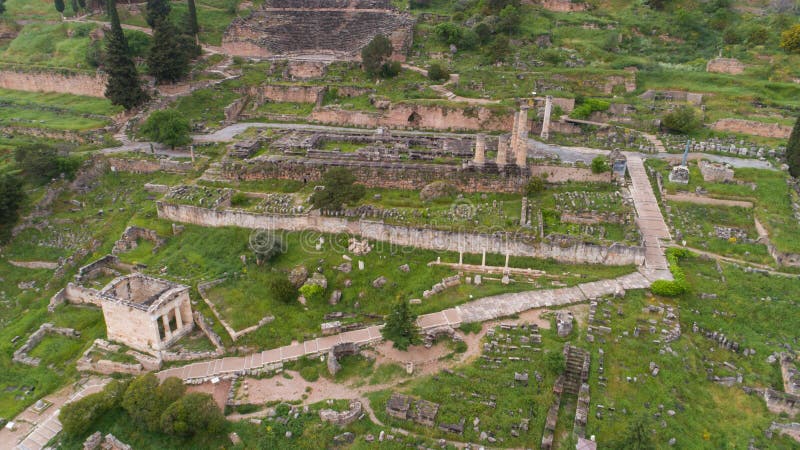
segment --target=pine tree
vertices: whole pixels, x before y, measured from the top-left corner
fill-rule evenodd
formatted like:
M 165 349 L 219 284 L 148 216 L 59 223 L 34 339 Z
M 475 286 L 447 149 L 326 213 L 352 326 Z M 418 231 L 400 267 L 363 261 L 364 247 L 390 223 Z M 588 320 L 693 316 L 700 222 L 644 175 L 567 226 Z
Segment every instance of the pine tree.
M 65 9 L 65 5 L 64 0 L 55 0 L 54 4 L 55 8 L 58 12 L 63 14 L 63 13 Z
M 113 104 L 120 105 L 126 109 L 130 109 L 140 105 L 147 100 L 147 95 L 141 87 L 141 83 L 128 47 L 127 41 L 121 27 L 116 8 L 115 0 L 108 0 L 107 9 L 111 24 L 111 30 L 107 37 L 107 50 L 105 60 L 105 69 L 108 74 L 108 82 L 106 87 L 105 96 L 110 99 Z
M 155 30 L 158 23 L 167 19 L 170 13 L 171 9 L 169 2 L 166 0 L 147 0 L 146 11 L 146 20 L 149 26 Z
M 794 126 L 788 141 L 786 149 L 786 158 L 790 174 L 794 177 L 800 177 L 800 116 L 799 116 Z
M 157 83 L 166 82 L 176 82 L 188 74 L 189 68 L 190 56 L 186 50 L 185 42 L 176 28 L 169 20 L 161 20 L 156 25 L 150 49 L 147 60 L 150 75 L 155 76 Z
M 408 302 L 399 299 L 388 316 L 385 326 L 381 331 L 384 338 L 393 342 L 394 347 L 405 351 L 409 346 L 420 343 L 419 330 L 416 324 L 416 315 L 411 312 Z
M 196 8 L 194 0 L 188 0 L 188 26 L 187 33 L 194 37 L 199 33 L 199 26 L 197 16 Z
M 2 15 L 5 11 L 6 9 L 5 4 L 5 0 L 0 0 L 0 15 Z
M 77 17 L 79 9 L 78 1 L 76 0 L 71 0 L 71 5 L 73 12 Z
M 86 9 L 86 0 L 78 0 L 78 3 L 81 9 Z

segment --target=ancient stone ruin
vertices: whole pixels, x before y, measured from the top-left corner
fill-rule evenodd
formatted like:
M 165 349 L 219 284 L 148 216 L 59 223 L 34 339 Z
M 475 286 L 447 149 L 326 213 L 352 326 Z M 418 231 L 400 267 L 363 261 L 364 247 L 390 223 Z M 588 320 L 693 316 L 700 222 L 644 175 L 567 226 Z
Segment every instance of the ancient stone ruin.
M 190 300 L 187 286 L 135 273 L 115 279 L 100 291 L 99 295 L 103 299 L 102 306 L 109 340 L 120 342 L 132 348 L 148 353 L 157 354 L 166 349 L 183 336 L 191 331 L 194 325 Z
M 339 426 L 344 426 L 357 420 L 362 415 L 362 405 L 360 401 L 355 400 L 350 403 L 348 410 L 341 412 L 330 409 L 323 409 L 319 411 L 320 419 L 323 421 L 332 423 Z
M 226 54 L 248 57 L 321 60 L 360 60 L 360 50 L 379 34 L 388 37 L 393 46 L 395 59 L 403 60 L 411 41 L 414 22 L 413 17 L 394 8 L 389 0 L 336 0 L 332 1 L 308 0 L 268 0 L 248 17 L 234 19 L 223 36 L 222 48 Z
M 51 323 L 43 323 L 38 330 L 34 332 L 22 346 L 14 352 L 12 361 L 31 366 L 38 366 L 41 362 L 40 358 L 29 356 L 28 353 L 41 342 L 45 335 L 50 333 L 57 334 L 72 338 L 76 338 L 80 337 L 80 333 L 74 329 L 68 328 L 56 327 Z
M 435 419 L 440 405 L 421 399 L 415 399 L 409 396 L 397 393 L 393 393 L 386 405 L 386 413 L 392 417 L 404 420 L 412 420 L 418 423 L 426 426 L 433 427 L 435 423 Z

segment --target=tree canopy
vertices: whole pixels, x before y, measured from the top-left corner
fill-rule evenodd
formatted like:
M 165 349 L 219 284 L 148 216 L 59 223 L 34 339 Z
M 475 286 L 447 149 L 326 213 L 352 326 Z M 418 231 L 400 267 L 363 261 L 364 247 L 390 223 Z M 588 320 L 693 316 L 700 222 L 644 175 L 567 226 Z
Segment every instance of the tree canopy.
M 800 177 L 800 115 L 796 121 L 788 141 L 786 149 L 786 158 L 790 174 L 794 177 Z
M 147 0 L 146 9 L 146 22 L 151 28 L 155 29 L 158 23 L 163 21 L 168 18 L 171 10 L 171 7 L 168 0 Z
M 187 46 L 187 41 L 175 26 L 168 20 L 161 20 L 156 23 L 149 53 L 147 59 L 148 73 L 154 77 L 157 83 L 176 82 L 188 74 L 191 55 Z
M 417 315 L 412 312 L 407 301 L 401 299 L 396 302 L 387 318 L 385 326 L 381 331 L 383 337 L 388 340 L 393 342 L 393 346 L 398 349 L 405 350 L 411 345 L 419 344 L 421 342 L 419 329 L 416 323 Z
M 700 120 L 697 116 L 693 108 L 689 106 L 681 106 L 663 117 L 662 124 L 669 131 L 682 134 L 688 134 L 698 129 L 701 125 Z
M 795 53 L 800 51 L 800 24 L 797 24 L 781 33 L 780 45 L 785 51 Z
M 173 148 L 190 144 L 192 141 L 190 134 L 191 129 L 189 121 L 178 111 L 174 109 L 157 110 L 150 115 L 141 128 L 141 133 L 151 140 L 160 143 L 167 145 Z
M 148 95 L 142 88 L 140 79 L 134 63 L 126 37 L 121 27 L 116 8 L 115 0 L 108 0 L 107 9 L 111 22 L 111 30 L 106 36 L 106 53 L 104 57 L 104 68 L 108 75 L 108 81 L 106 86 L 105 95 L 113 104 L 121 106 L 128 110 L 141 105 L 148 99 Z
M 181 436 L 191 436 L 195 434 L 215 434 L 221 431 L 225 425 L 225 418 L 211 396 L 203 393 L 190 393 L 182 397 L 166 408 L 161 418 L 161 428 L 166 433 Z
M 311 203 L 315 208 L 327 210 L 339 210 L 346 204 L 352 204 L 358 201 L 365 195 L 366 191 L 363 185 L 355 184 L 356 177 L 346 168 L 332 168 L 325 172 L 322 177 L 323 190 L 319 190 L 314 192 L 311 197 Z
M 363 48 L 361 52 L 362 60 L 362 65 L 366 73 L 371 76 L 376 76 L 380 74 L 383 66 L 392 54 L 393 48 L 390 40 L 385 35 L 378 35 L 372 39 L 368 45 Z
M 19 210 L 25 198 L 25 193 L 23 189 L 23 185 L 22 178 L 15 174 L 9 173 L 4 173 L 0 175 L 0 243 L 4 242 L 10 237 L 12 228 L 16 223 L 19 218 Z

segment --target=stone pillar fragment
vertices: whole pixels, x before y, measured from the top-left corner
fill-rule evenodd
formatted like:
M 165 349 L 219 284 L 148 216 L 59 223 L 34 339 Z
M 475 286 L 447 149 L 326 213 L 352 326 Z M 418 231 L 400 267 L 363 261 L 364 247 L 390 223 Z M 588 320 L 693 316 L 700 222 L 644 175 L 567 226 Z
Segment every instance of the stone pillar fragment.
M 165 341 L 170 340 L 172 337 L 172 332 L 170 329 L 168 314 L 165 314 L 161 316 L 161 317 L 165 332 Z
M 473 162 L 477 165 L 481 165 L 485 164 L 485 158 L 486 136 L 483 134 L 477 134 L 475 144 L 475 149 Z
M 519 120 L 520 112 L 518 111 L 514 113 L 514 116 L 510 138 L 510 142 L 509 144 L 511 152 L 515 154 L 517 149 L 518 143 L 519 133 L 518 129 L 519 125 Z
M 547 95 L 546 98 L 544 117 L 543 122 L 541 135 L 541 139 L 545 140 L 549 140 L 549 133 L 550 121 L 552 109 L 552 96 Z
M 507 155 L 509 143 L 509 136 L 503 135 L 498 138 L 498 142 L 496 164 L 499 166 L 505 166 L 507 163 Z
M 181 315 L 180 306 L 180 305 L 175 308 L 174 312 L 176 320 L 176 331 L 180 331 L 183 327 L 183 323 Z
M 527 167 L 527 153 L 528 127 L 528 106 L 523 105 L 518 115 L 517 138 L 517 147 L 515 148 L 516 162 L 517 166 L 521 168 Z

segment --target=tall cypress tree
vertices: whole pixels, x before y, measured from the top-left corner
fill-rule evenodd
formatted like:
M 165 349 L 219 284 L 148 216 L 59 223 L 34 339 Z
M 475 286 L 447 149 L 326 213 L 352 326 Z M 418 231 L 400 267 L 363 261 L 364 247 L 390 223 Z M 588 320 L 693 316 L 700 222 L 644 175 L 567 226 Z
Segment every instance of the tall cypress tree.
M 786 149 L 786 158 L 790 174 L 794 177 L 800 177 L 800 115 L 798 118 L 794 126 L 788 141 Z
M 146 20 L 149 26 L 155 30 L 158 23 L 164 20 L 169 16 L 171 9 L 169 2 L 166 0 L 147 0 L 146 9 Z
M 0 15 L 2 15 L 5 11 L 6 9 L 5 4 L 5 0 L 0 0 Z
M 65 5 L 64 0 L 55 0 L 54 3 L 55 8 L 58 12 L 63 14 L 63 13 L 65 9 Z
M 79 9 L 78 1 L 76 0 L 71 0 L 71 5 L 73 12 L 77 17 Z
M 162 20 L 156 23 L 149 53 L 147 58 L 149 74 L 155 77 L 158 83 L 165 82 L 174 82 L 179 80 L 188 74 L 189 68 L 190 56 L 186 50 L 185 42 L 182 42 L 181 35 L 173 24 L 168 20 Z
M 188 16 L 187 33 L 194 37 L 199 33 L 199 26 L 197 16 L 195 1 L 193 0 L 188 0 Z
M 107 53 L 105 59 L 105 69 L 108 74 L 108 82 L 106 87 L 105 96 L 110 99 L 113 104 L 120 105 L 126 109 L 130 109 L 140 105 L 146 101 L 148 97 L 143 89 L 124 34 L 122 30 L 116 8 L 115 0 L 107 0 L 107 9 L 111 24 L 111 30 L 107 37 Z

